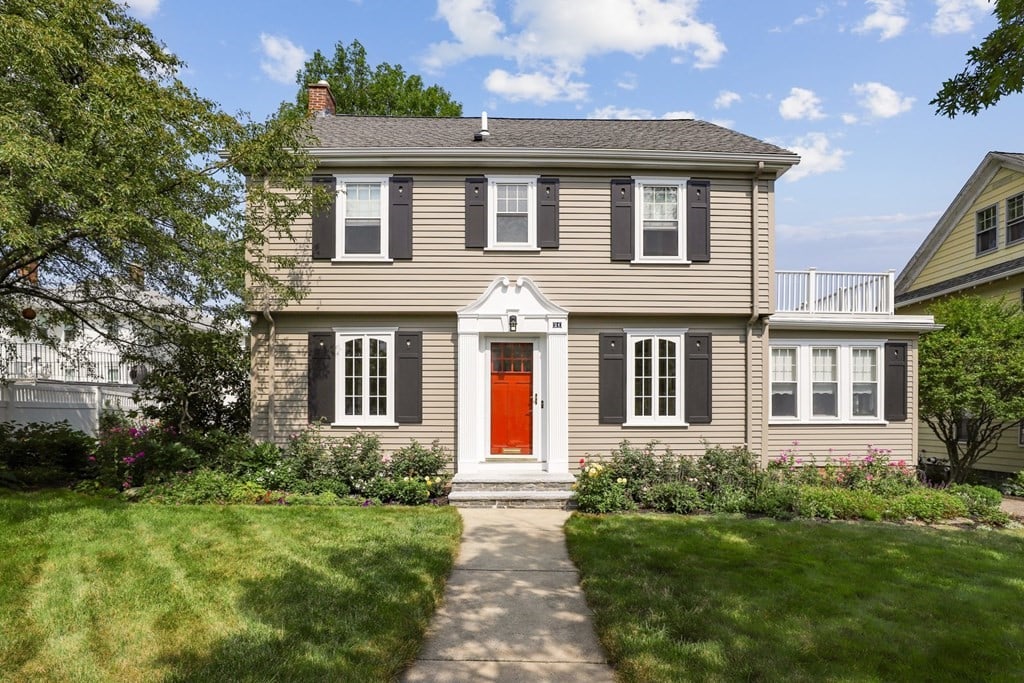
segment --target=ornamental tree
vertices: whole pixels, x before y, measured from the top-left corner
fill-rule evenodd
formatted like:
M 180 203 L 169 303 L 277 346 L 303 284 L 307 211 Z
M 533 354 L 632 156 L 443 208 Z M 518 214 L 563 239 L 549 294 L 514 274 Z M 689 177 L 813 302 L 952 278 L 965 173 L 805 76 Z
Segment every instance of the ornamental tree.
M 999 25 L 980 44 L 967 52 L 967 65 L 962 72 L 944 82 L 942 87 L 930 104 L 935 105 L 937 113 L 953 118 L 959 114 L 977 115 L 980 110 L 995 105 L 1003 96 L 1024 91 L 1024 0 L 996 0 L 993 12 Z
M 305 115 L 288 106 L 263 123 L 234 117 L 184 84 L 178 77 L 184 64 L 114 0 L 4 0 L 0 5 L 0 253 L 0 330 L 28 337 L 46 337 L 43 324 L 27 319 L 38 309 L 50 323 L 91 327 L 102 333 L 113 328 L 139 327 L 166 330 L 225 312 L 249 291 L 265 299 L 297 297 L 300 288 L 273 276 L 276 267 L 290 264 L 263 254 L 268 235 L 287 233 L 294 218 L 309 212 L 315 198 L 308 182 L 314 163 L 301 149 L 308 143 Z
M 925 334 L 920 343 L 919 409 L 921 417 L 944 444 L 953 482 L 963 482 L 976 462 L 996 449 L 1003 434 L 1017 428 L 1017 423 L 1024 418 L 1024 316 L 1019 307 L 1002 301 L 985 300 L 973 296 L 944 299 L 929 309 L 943 329 Z

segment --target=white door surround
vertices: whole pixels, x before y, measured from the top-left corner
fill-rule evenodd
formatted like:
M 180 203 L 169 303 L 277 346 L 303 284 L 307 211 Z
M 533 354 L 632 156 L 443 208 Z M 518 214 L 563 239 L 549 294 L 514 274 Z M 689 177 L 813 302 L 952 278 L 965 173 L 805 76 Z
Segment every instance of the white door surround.
M 458 443 L 456 457 L 456 469 L 459 474 L 485 474 L 542 472 L 568 474 L 568 312 L 550 301 L 529 278 L 500 277 L 494 280 L 474 303 L 458 311 L 457 392 Z M 528 341 L 534 344 L 534 379 L 536 400 L 533 441 L 536 461 L 511 463 L 487 462 L 490 451 L 490 344 L 494 341 Z

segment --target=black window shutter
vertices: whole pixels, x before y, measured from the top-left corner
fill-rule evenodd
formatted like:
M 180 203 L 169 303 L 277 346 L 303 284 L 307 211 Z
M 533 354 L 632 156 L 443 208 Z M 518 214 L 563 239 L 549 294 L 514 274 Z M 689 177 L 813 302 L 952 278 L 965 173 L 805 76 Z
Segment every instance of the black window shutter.
M 694 262 L 710 262 L 710 205 L 709 188 L 710 182 L 706 180 L 689 180 L 687 186 L 687 259 Z
M 712 372 L 711 335 L 707 333 L 687 333 L 685 337 L 685 365 L 684 369 L 685 391 L 684 405 L 686 421 L 691 424 L 707 424 L 712 422 Z
M 389 216 L 388 220 L 389 238 L 389 258 L 399 260 L 411 260 L 413 255 L 412 220 L 412 177 L 392 177 L 389 182 Z
M 482 177 L 466 178 L 465 203 L 465 248 L 481 249 L 486 247 L 487 233 L 487 179 Z
M 616 178 L 611 180 L 611 261 L 632 261 L 634 256 L 634 184 L 632 178 Z
M 396 334 L 397 350 L 397 363 L 395 383 L 396 391 L 396 422 L 400 424 L 422 424 L 422 331 L 400 331 Z
M 623 332 L 600 333 L 599 384 L 599 424 L 623 424 L 626 420 L 626 336 Z
M 333 333 L 312 332 L 308 336 L 308 419 L 310 423 L 322 418 L 330 422 L 335 421 L 335 348 L 334 350 L 335 338 Z
M 335 197 L 335 201 L 314 211 L 312 218 L 312 258 L 316 260 L 326 260 L 333 259 L 336 255 L 336 178 L 332 176 L 313 176 L 314 187 L 318 187 L 325 190 Z
M 537 228 L 538 246 L 542 249 L 557 249 L 559 245 L 559 178 L 541 177 L 538 182 L 537 189 L 538 194 L 537 201 Z
M 886 343 L 884 347 L 885 359 L 884 416 L 887 421 L 905 421 L 907 417 L 907 343 Z

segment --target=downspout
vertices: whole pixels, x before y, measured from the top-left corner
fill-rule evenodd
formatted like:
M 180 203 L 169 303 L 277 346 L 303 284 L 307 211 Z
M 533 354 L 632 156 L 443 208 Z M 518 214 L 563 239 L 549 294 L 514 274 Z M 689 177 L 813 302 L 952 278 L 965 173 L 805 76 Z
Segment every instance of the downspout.
M 764 167 L 764 161 L 759 161 L 754 169 L 752 181 L 751 204 L 751 233 L 752 237 L 751 272 L 750 284 L 751 290 L 751 314 L 746 324 L 745 345 L 746 374 L 747 384 L 745 395 L 745 444 L 747 448 L 753 449 L 753 442 L 752 408 L 753 402 L 752 393 L 754 389 L 752 380 L 753 374 L 752 334 L 755 325 L 760 318 L 759 297 L 759 263 L 758 254 L 759 250 L 758 217 L 759 195 L 759 183 Z M 763 408 L 760 422 L 762 431 L 764 431 L 764 413 Z M 764 358 L 762 360 L 762 374 L 763 372 Z
M 264 318 L 269 322 L 268 341 L 268 354 L 267 369 L 268 373 L 267 388 L 267 440 L 271 443 L 276 443 L 276 431 L 275 427 L 276 419 L 275 401 L 276 391 L 276 368 L 274 348 L 276 343 L 276 324 L 267 305 L 264 305 L 262 312 Z

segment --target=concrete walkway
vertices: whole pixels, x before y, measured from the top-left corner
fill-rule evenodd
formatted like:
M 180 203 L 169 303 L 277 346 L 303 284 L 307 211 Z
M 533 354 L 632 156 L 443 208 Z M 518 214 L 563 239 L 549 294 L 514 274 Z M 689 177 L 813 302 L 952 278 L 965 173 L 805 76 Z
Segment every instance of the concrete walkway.
M 419 657 L 401 679 L 407 683 L 459 681 L 533 682 L 546 681 L 601 683 L 615 681 L 595 634 L 590 613 L 578 584 L 577 571 L 568 556 L 562 528 L 570 513 L 561 510 L 468 508 L 460 509 L 465 526 L 459 554 L 447 586 L 442 607 L 434 617 Z

